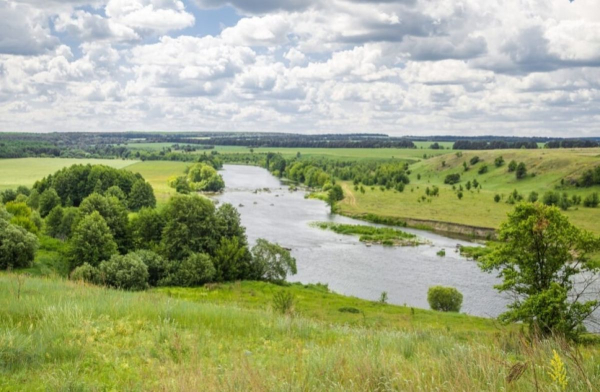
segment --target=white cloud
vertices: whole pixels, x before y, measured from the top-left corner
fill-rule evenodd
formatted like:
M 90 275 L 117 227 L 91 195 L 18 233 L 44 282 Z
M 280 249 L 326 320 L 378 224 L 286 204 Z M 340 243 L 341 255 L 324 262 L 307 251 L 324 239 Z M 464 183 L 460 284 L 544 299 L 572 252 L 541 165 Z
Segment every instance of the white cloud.
M 600 132 L 600 17 L 596 0 L 498 0 L 482 1 L 350 0 L 183 0 L 0 0 L 0 111 L 2 130 L 117 130 L 136 129 L 159 130 L 260 130 L 310 132 L 361 132 L 374 130 L 396 134 L 443 133 L 478 134 L 482 133 L 580 135 Z M 207 35 L 201 20 L 203 8 L 234 7 L 242 18 L 217 34 Z

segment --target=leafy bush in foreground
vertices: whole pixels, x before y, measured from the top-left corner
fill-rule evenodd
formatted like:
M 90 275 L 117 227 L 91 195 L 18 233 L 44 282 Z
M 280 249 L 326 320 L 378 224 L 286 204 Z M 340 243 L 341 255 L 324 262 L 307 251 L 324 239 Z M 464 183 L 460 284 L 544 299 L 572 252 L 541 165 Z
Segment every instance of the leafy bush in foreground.
M 103 261 L 98 268 L 100 280 L 107 285 L 115 288 L 134 291 L 139 290 L 145 290 L 148 286 L 148 281 L 149 277 L 148 268 L 138 255 L 132 253 L 125 255 L 114 255 L 107 261 Z

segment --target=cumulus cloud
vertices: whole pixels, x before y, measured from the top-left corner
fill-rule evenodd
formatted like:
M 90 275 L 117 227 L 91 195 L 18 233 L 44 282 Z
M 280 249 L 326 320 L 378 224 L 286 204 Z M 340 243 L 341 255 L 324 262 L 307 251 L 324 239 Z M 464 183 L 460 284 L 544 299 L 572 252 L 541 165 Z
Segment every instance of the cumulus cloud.
M 343 0 L 35 0 L 12 1 L 0 0 L 0 109 L 0 122 L 4 130 L 132 130 L 270 130 L 275 131 L 420 133 L 586 135 L 600 132 L 600 22 L 596 0 L 493 0 L 489 1 Z M 207 8 L 234 7 L 241 19 L 208 36 L 199 18 Z

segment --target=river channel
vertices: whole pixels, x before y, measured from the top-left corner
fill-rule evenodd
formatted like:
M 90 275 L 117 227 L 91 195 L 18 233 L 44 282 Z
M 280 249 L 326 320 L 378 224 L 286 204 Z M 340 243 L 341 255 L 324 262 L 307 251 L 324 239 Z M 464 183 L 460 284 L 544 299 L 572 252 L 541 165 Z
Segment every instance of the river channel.
M 402 229 L 427 240 L 428 244 L 415 247 L 386 247 L 378 245 L 368 246 L 358 241 L 358 237 L 343 235 L 313 227 L 309 223 L 320 221 L 371 225 L 372 224 L 329 213 L 328 205 L 319 200 L 304 199 L 305 191 L 291 192 L 287 186 L 263 168 L 237 165 L 226 165 L 221 172 L 226 185 L 224 193 L 218 197 L 219 203 L 231 203 L 239 210 L 251 245 L 257 238 L 263 238 L 290 249 L 297 261 L 298 275 L 288 276 L 288 280 L 306 283 L 326 283 L 334 292 L 370 300 L 377 300 L 383 291 L 388 292 L 388 303 L 424 308 L 429 308 L 426 297 L 428 288 L 435 285 L 451 286 L 457 288 L 464 296 L 462 312 L 478 316 L 495 317 L 505 309 L 507 300 L 492 288 L 498 281 L 494 275 L 482 272 L 476 262 L 460 256 L 456 251 L 457 245 L 475 245 L 467 241 L 453 239 L 429 232 L 411 229 Z M 447 256 L 441 257 L 435 253 L 444 248 Z

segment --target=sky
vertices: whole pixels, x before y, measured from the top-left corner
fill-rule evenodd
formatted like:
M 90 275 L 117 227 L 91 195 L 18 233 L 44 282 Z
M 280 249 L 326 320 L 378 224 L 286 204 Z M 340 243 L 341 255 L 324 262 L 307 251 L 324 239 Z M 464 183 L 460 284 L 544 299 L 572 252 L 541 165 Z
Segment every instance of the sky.
M 231 131 L 317 133 L 386 133 L 392 135 L 487 135 L 567 137 L 600 136 L 600 2 L 594 0 L 98 0 L 0 0 L 0 132 L 127 131 Z

